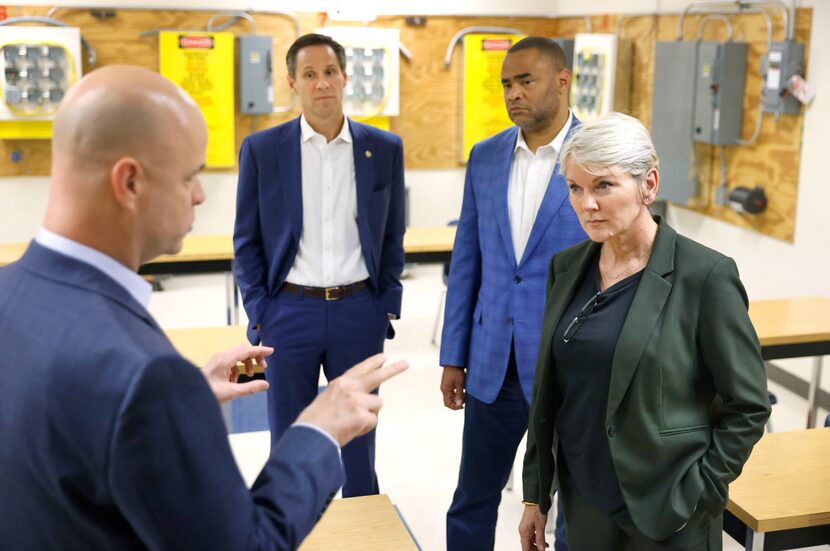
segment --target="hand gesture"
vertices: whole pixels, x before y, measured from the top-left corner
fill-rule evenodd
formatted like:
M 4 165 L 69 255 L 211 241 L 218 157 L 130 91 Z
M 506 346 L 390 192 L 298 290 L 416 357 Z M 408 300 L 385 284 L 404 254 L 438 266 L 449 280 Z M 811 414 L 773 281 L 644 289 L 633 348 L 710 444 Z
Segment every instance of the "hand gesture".
M 384 365 L 385 358 L 381 353 L 363 361 L 329 383 L 327 387 L 300 415 L 296 422 L 305 423 L 317 426 L 333 437 L 342 447 L 354 438 L 367 433 L 377 425 L 377 417 L 382 404 L 381 397 L 372 393 L 381 383 L 395 376 L 409 367 L 405 360 Z
M 264 358 L 275 352 L 272 347 L 245 344 L 241 344 L 214 355 L 203 368 L 202 371 L 216 397 L 221 404 L 243 396 L 251 395 L 268 389 L 268 383 L 263 380 L 256 380 L 245 383 L 237 383 L 241 367 L 250 378 L 254 373 L 254 366 L 259 365 L 263 370 L 268 366 Z

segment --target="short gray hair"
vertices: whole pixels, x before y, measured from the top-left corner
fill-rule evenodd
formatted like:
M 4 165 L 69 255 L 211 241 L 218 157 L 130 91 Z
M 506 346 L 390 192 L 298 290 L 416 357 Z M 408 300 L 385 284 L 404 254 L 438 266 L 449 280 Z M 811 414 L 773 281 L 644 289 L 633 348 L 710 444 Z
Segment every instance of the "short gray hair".
M 577 163 L 590 173 L 597 173 L 612 166 L 618 166 L 641 185 L 650 169 L 658 167 L 659 161 L 650 134 L 640 121 L 633 117 L 617 112 L 612 112 L 601 119 L 583 124 L 574 129 L 559 154 L 560 171 L 564 176 L 570 163 Z

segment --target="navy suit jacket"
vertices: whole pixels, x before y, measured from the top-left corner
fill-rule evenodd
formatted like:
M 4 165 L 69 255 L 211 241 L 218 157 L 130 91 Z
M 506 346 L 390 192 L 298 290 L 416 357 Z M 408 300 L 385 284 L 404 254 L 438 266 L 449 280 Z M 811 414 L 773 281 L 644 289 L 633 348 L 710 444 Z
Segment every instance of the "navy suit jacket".
M 233 458 L 218 404 L 201 373 L 178 354 L 146 310 L 112 279 L 92 266 L 32 243 L 19 263 L 0 269 L 0 370 L 3 381 L 0 420 L 0 547 L 17 550 L 68 549 L 295 549 L 306 536 L 344 479 L 336 448 L 324 436 L 310 428 L 294 427 L 272 448 L 271 457 L 249 492 Z
M 548 263 L 554 254 L 587 238 L 568 200 L 568 186 L 556 165 L 539 209 L 522 258 L 515 258 L 508 211 L 507 194 L 513 156 L 519 129 L 514 126 L 473 146 L 468 162 L 462 208 L 451 261 L 440 355 L 440 365 L 466 366 L 466 390 L 479 400 L 490 404 L 497 397 L 505 376 L 512 342 L 515 347 L 517 368 L 523 392 L 529 403 L 540 340 Z M 580 122 L 574 116 L 568 134 Z
M 303 222 L 300 118 L 251 135 L 244 140 L 240 152 L 236 218 L 234 236 L 236 275 L 249 321 L 248 337 L 253 344 L 261 340 L 257 328 L 262 323 L 267 303 L 277 294 L 294 262 L 303 228 Z M 388 313 L 399 317 L 402 289 L 400 278 L 404 263 L 403 236 L 405 229 L 405 195 L 403 171 L 403 151 L 401 139 L 393 134 L 349 120 L 349 127 L 353 141 L 354 163 L 357 191 L 357 221 L 361 248 L 373 289 Z M 393 336 L 390 323 L 388 337 Z

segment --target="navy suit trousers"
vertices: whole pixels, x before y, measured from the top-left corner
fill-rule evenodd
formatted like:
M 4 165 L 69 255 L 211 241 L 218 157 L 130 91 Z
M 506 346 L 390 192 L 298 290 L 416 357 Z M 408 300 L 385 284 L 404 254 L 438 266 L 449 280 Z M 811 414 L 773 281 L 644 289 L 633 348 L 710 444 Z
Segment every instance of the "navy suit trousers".
M 282 291 L 266 306 L 261 334 L 263 345 L 274 346 L 275 352 L 268 360 L 266 376 L 270 386 L 267 392 L 268 411 L 272 442 L 276 442 L 317 395 L 319 376 L 321 365 L 328 381 L 334 379 L 359 362 L 382 351 L 387 328 L 389 323 L 384 307 L 371 291 L 364 289 L 348 297 L 333 301 Z M 375 431 L 355 439 L 341 450 L 346 479 L 343 489 L 343 497 L 377 494 L 379 490 L 374 467 L 375 445 Z
M 509 365 L 500 392 L 493 403 L 487 404 L 468 394 L 465 399 L 465 416 L 461 463 L 458 483 L 451 506 L 447 514 L 447 551 L 484 551 L 494 549 L 495 530 L 501 493 L 509 478 L 518 446 L 527 428 L 529 407 L 521 388 L 516 367 L 515 353 L 511 350 Z
M 508 481 L 518 447 L 527 428 L 529 409 L 519 382 L 514 352 L 511 346 L 510 360 L 504 382 L 497 398 L 492 404 L 487 404 L 468 394 L 465 399 L 465 418 L 459 479 L 452 504 L 447 514 L 447 551 L 475 550 L 480 551 L 494 550 L 495 532 L 501 493 Z M 563 511 L 560 496 L 555 528 L 555 551 L 569 551 Z

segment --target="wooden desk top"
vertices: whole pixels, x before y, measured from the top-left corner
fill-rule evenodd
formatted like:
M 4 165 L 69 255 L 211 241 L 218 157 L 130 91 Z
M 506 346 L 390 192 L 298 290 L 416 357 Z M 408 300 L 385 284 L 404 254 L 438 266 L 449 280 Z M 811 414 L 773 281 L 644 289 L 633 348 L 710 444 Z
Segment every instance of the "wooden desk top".
M 300 546 L 299 551 L 324 550 L 351 551 L 418 551 L 416 546 L 389 499 L 386 495 L 369 496 L 340 499 L 333 501 L 313 530 Z
M 819 428 L 806 430 L 765 434 L 755 447 L 739 478 L 730 485 L 728 510 L 756 532 L 765 532 L 825 525 L 830 524 L 830 429 Z
M 233 259 L 233 248 L 232 235 L 195 235 L 186 237 L 183 243 L 182 251 L 176 255 L 163 255 L 152 261 L 153 263 L 222 260 Z M 404 249 L 406 253 L 435 252 L 451 252 L 453 247 L 456 228 L 447 226 L 439 227 L 408 227 L 404 237 Z
M 762 346 L 768 346 L 786 344 L 795 344 L 807 342 L 826 341 L 830 340 L 830 299 L 822 297 L 754 301 L 750 303 L 749 313 L 759 337 Z
M 231 235 L 190 235 L 184 238 L 182 251 L 175 255 L 163 255 L 150 262 L 150 264 L 232 260 L 233 256 L 233 244 Z M 440 253 L 451 252 L 454 242 L 456 228 L 448 226 L 438 227 L 414 227 L 408 228 L 404 237 L 404 249 L 406 253 Z M 16 261 L 21 257 L 29 243 L 6 243 L 0 245 L 0 266 Z
M 180 354 L 198 367 L 203 367 L 214 354 L 238 344 L 247 343 L 246 332 L 246 327 L 242 325 L 229 326 L 177 329 L 169 329 L 164 331 Z
M 451 252 L 453 248 L 456 232 L 456 226 L 440 226 L 438 227 L 411 227 L 407 228 L 404 238 L 404 249 L 405 253 L 441 252 Z
M 231 235 L 187 235 L 183 241 L 182 249 L 177 255 L 161 255 L 149 263 L 190 262 L 222 260 L 229 260 L 233 258 L 233 241 Z
M 182 251 L 176 255 L 164 255 L 155 259 L 150 263 L 159 263 L 216 260 L 228 260 L 233 258 L 233 250 L 232 237 L 228 235 L 211 235 L 207 236 L 195 235 L 184 238 Z M 29 244 L 30 243 L 0 243 L 0 266 L 15 262 L 22 256 Z
M 0 266 L 6 265 L 16 261 L 21 257 L 28 246 L 28 242 L 26 243 L 4 243 L 0 244 Z

